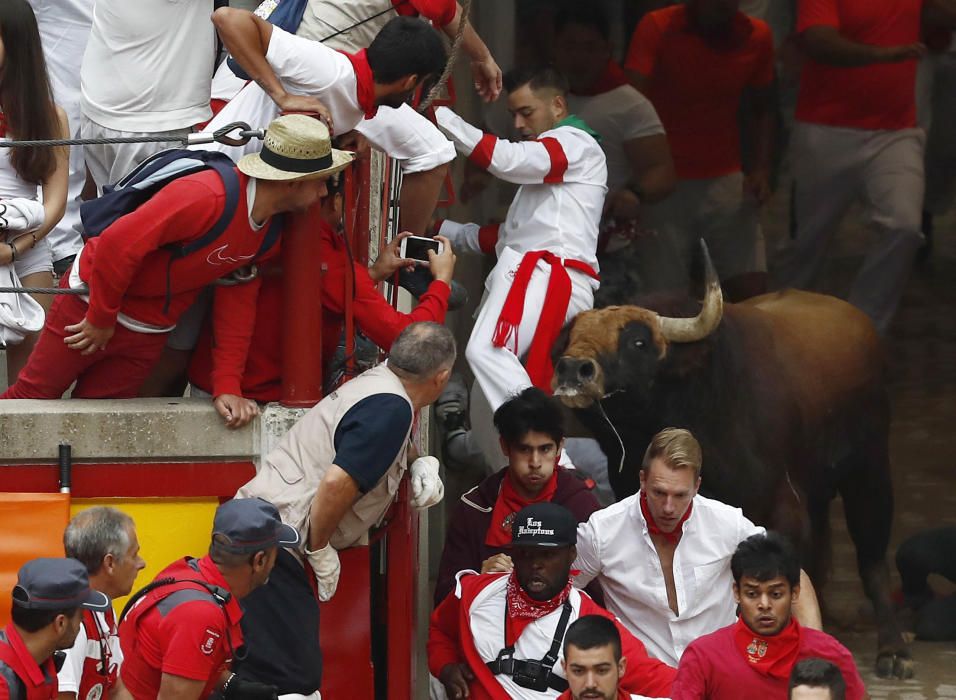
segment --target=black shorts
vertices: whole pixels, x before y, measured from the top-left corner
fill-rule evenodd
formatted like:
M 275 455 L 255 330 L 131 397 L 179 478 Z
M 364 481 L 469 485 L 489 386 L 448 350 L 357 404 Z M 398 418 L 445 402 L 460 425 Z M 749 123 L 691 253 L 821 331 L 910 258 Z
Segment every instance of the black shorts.
M 240 677 L 274 685 L 278 688 L 278 695 L 292 693 L 308 695 L 320 688 L 322 677 L 322 657 L 319 645 L 319 605 L 307 578 L 312 573 L 306 571 L 296 558 L 285 549 L 280 548 L 275 565 L 267 584 L 257 589 L 240 601 L 243 612 L 241 624 L 246 650 L 246 657 L 236 662 L 235 671 Z

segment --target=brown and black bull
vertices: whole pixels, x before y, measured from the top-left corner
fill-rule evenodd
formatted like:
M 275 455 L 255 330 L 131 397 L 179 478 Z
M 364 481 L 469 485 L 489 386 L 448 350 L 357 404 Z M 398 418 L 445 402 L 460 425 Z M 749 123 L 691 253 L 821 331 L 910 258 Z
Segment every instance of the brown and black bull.
M 704 455 L 702 494 L 741 507 L 753 521 L 788 534 L 801 546 L 810 576 L 822 584 L 829 555 L 828 504 L 837 493 L 841 494 L 865 592 L 875 606 L 879 637 L 878 674 L 909 677 L 913 667 L 891 607 L 886 557 L 894 506 L 888 452 L 889 406 L 884 382 L 881 343 L 868 317 L 851 305 L 832 297 L 792 290 L 760 296 L 739 304 L 723 305 L 720 287 L 705 251 L 706 292 L 703 304 L 685 298 L 649 297 L 642 306 L 614 306 L 578 314 L 559 344 L 554 383 L 555 394 L 592 430 L 607 455 L 610 481 L 619 499 L 638 490 L 638 468 L 653 434 L 669 426 L 688 428 L 700 442 Z

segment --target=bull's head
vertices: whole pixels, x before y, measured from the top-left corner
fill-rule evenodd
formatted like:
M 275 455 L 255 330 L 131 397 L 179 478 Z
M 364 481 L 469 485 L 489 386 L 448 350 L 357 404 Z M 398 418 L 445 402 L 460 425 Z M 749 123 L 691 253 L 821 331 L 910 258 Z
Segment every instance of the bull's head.
M 667 355 L 669 344 L 697 342 L 709 336 L 719 325 L 723 311 L 722 291 L 706 247 L 702 242 L 705 270 L 705 297 L 697 317 L 681 318 L 662 316 L 651 310 L 635 306 L 615 306 L 580 313 L 571 324 L 566 350 L 556 364 L 553 382 L 554 394 L 571 408 L 583 408 L 611 394 L 628 387 L 647 386 L 653 381 L 659 364 Z

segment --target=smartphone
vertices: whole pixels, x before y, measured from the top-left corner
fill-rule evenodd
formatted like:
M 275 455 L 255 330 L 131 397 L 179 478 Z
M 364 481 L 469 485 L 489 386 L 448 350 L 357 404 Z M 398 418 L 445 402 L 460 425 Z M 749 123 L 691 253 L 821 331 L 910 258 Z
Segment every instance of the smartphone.
M 438 254 L 443 253 L 443 244 L 441 241 L 431 238 L 415 236 L 410 236 L 402 239 L 400 247 L 400 256 L 403 258 L 408 258 L 424 262 L 428 262 L 428 251 L 431 250 Z

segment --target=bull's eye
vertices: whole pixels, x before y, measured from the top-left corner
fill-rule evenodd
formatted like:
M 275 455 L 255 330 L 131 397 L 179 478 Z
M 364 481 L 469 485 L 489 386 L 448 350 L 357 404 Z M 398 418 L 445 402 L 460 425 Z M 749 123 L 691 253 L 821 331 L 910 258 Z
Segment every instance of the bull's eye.
M 636 348 L 640 348 L 644 347 L 645 344 L 643 340 L 634 340 L 634 347 Z

